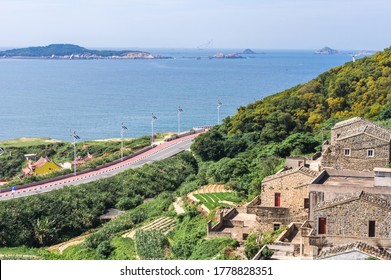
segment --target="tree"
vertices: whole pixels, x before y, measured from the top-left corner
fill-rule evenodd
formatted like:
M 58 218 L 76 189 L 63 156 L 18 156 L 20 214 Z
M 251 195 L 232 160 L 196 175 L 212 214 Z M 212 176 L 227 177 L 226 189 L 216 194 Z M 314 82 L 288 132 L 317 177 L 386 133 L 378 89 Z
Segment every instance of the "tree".
M 49 221 L 48 217 L 44 217 L 42 218 L 38 218 L 35 222 L 33 226 L 34 234 L 36 240 L 39 245 L 45 245 L 49 243 L 53 238 L 56 232 L 56 228 L 53 228 L 54 220 Z
M 200 156 L 203 161 L 207 161 L 211 160 L 216 161 L 224 157 L 224 149 L 225 151 L 223 135 L 216 129 L 212 128 L 208 133 L 202 134 L 197 137 L 194 142 L 191 148 L 196 155 Z

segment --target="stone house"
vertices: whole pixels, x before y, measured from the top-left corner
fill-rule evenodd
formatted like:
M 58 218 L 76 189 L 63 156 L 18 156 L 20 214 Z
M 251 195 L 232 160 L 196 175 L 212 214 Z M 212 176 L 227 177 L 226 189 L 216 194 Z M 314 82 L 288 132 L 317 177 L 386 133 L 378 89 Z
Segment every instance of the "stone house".
M 302 222 L 308 219 L 309 205 L 309 185 L 319 173 L 303 166 L 285 171 L 267 177 L 262 181 L 261 190 L 261 195 L 247 205 L 247 213 L 255 213 L 263 231 L 278 229 L 281 226 L 285 226 L 293 222 Z
M 357 241 L 362 241 L 369 245 L 381 248 L 391 249 L 391 169 L 387 168 L 375 168 L 373 172 L 369 172 L 346 170 L 325 170 L 309 185 L 310 197 L 310 211 L 309 220 L 312 221 L 313 231 L 309 244 L 313 245 L 319 248 L 341 245 Z
M 317 204 L 338 199 L 347 195 L 353 195 L 362 191 L 372 194 L 377 195 L 380 199 L 391 200 L 391 169 L 387 168 L 375 168 L 373 172 L 368 172 L 348 170 L 336 170 L 330 169 L 324 170 L 310 183 L 309 187 L 310 209 L 309 220 L 314 220 L 314 214 L 313 210 L 319 205 Z
M 326 240 L 326 244 L 337 245 L 345 244 L 359 240 L 364 242 L 370 245 L 382 248 L 391 248 L 391 200 L 382 199 L 378 195 L 369 193 L 363 191 L 352 195 L 351 194 L 328 201 L 325 201 L 317 205 L 314 210 L 314 219 L 313 219 L 315 234 L 318 238 L 322 238 Z
M 378 125 L 368 120 L 358 117 L 337 123 L 331 130 L 331 138 L 330 142 L 325 142 L 322 151 L 322 168 L 345 169 L 369 171 L 376 167 L 384 167 L 390 163 L 391 153 L 391 129 Z

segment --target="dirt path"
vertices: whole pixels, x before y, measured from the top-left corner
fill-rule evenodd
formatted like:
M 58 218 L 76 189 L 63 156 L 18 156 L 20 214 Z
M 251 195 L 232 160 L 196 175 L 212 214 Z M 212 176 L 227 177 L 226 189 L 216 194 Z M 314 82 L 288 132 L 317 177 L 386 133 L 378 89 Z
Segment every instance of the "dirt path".
M 173 204 L 175 210 L 178 215 L 180 214 L 184 214 L 185 212 L 185 211 L 182 206 L 183 204 L 182 198 L 181 197 L 177 197 L 174 203 Z
M 83 243 L 85 240 L 90 234 L 86 234 L 88 235 L 83 235 L 72 239 L 68 241 L 55 245 L 52 246 L 47 249 L 50 251 L 56 251 L 60 254 L 62 254 L 62 253 L 66 248 Z

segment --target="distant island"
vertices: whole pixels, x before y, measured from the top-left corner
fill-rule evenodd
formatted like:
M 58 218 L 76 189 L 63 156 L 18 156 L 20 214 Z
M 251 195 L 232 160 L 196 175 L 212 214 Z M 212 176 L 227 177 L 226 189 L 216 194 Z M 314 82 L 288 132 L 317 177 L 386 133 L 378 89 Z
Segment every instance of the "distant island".
M 339 52 L 338 50 L 332 49 L 328 47 L 324 47 L 324 48 L 318 50 L 313 53 L 318 54 L 329 55 L 338 54 Z
M 245 57 L 238 55 L 240 54 L 236 53 L 225 54 L 221 52 L 219 52 L 214 55 L 209 57 L 211 59 L 242 59 Z
M 257 53 L 252 50 L 250 49 L 245 49 L 242 53 L 243 54 L 255 54 Z
M 46 46 L 33 47 L 14 49 L 8 50 L 0 52 L 0 58 L 24 58 L 47 59 L 170 59 L 173 57 L 168 57 L 157 55 L 142 51 L 126 50 L 119 51 L 109 50 L 92 50 L 72 44 L 53 44 Z

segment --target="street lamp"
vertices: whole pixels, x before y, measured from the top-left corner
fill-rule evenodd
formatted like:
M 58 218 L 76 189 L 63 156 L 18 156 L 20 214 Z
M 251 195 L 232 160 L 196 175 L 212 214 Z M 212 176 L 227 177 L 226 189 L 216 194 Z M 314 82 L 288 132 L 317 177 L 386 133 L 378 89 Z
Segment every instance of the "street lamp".
M 154 139 L 154 123 L 157 119 L 157 118 L 152 112 L 151 125 L 152 130 L 151 139 L 151 145 L 153 145 Z
M 222 103 L 219 99 L 217 104 L 218 116 L 218 126 L 220 123 L 220 108 L 222 105 Z
M 180 132 L 180 118 L 181 114 L 183 111 L 183 110 L 179 105 L 178 110 L 178 136 Z
M 77 140 L 81 139 L 80 138 L 76 133 L 76 131 L 73 131 L 73 134 L 72 131 L 73 130 L 70 130 L 70 134 L 72 141 L 73 147 L 74 145 L 74 176 L 76 176 L 76 162 L 77 164 L 76 159 L 76 144 Z
M 122 121 L 121 128 L 121 161 L 123 161 L 123 135 L 126 129 L 127 131 L 128 129 L 124 124 Z

